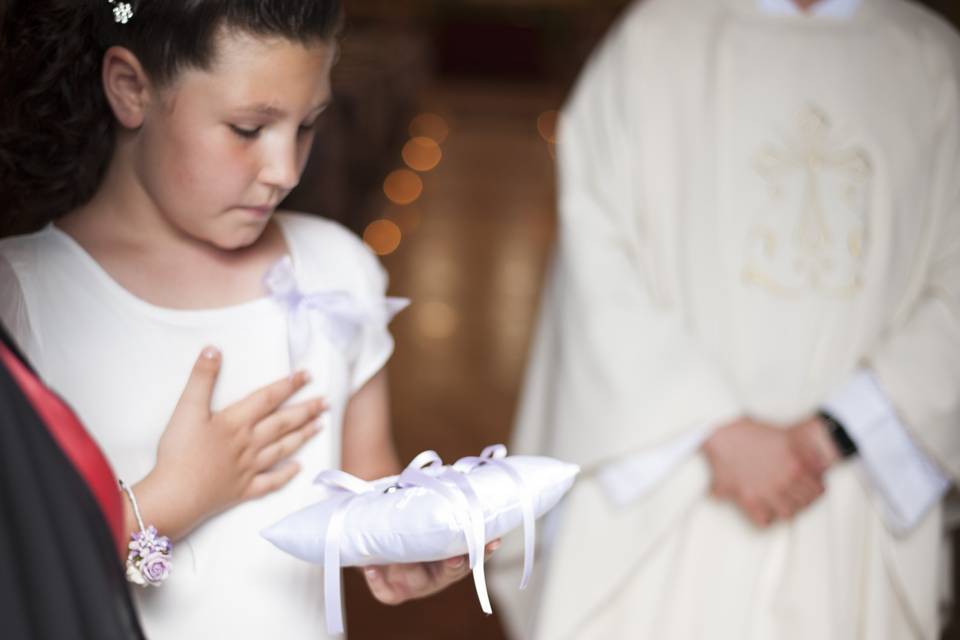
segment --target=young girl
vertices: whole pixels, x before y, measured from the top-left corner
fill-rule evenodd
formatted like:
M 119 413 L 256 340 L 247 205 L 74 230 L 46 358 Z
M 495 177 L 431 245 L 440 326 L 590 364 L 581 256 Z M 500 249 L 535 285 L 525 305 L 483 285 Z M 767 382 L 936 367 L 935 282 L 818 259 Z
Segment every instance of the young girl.
M 314 136 L 314 126 L 330 99 L 330 74 L 341 11 L 337 0 L 173 0 L 42 2 L 13 3 L 4 26 L 0 131 L 0 179 L 14 213 L 52 221 L 36 234 L 0 241 L 0 311 L 42 376 L 79 411 L 122 478 L 133 484 L 145 520 L 177 541 L 174 573 L 162 587 L 137 593 L 146 633 L 151 639 L 217 637 L 322 638 L 320 570 L 281 554 L 258 536 L 261 529 L 314 499 L 310 479 L 319 470 L 337 466 L 364 478 L 395 473 L 398 466 L 390 438 L 384 365 L 392 351 L 385 273 L 359 239 L 333 223 L 274 210 L 299 179 Z M 375 596 L 391 603 L 432 593 L 469 572 L 460 558 L 444 562 L 370 569 L 364 573 Z M 217 412 L 202 429 L 167 423 L 197 351 L 213 343 L 198 367 L 222 367 L 211 405 Z M 288 390 L 280 387 L 240 400 L 259 387 L 300 370 L 287 385 L 307 383 L 300 403 L 274 411 Z M 327 406 L 318 435 L 313 422 L 321 410 L 320 395 Z M 294 454 L 304 474 L 282 462 Z

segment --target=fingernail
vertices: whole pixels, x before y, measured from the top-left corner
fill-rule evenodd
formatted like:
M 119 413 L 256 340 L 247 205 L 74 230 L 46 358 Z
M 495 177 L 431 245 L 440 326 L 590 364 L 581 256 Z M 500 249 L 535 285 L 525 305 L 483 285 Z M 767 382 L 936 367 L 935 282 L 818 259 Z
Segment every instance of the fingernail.
M 450 568 L 457 569 L 463 567 L 465 560 L 462 556 L 448 560 L 448 565 Z
M 492 551 L 496 551 L 501 546 L 502 542 L 500 540 L 496 540 L 493 542 L 489 544 L 491 545 L 488 545 L 488 550 L 492 552 Z
M 376 568 L 372 567 L 368 567 L 364 569 L 365 576 L 370 580 L 374 580 L 378 579 L 378 572 Z
M 202 352 L 202 357 L 209 360 L 215 360 L 219 358 L 221 354 L 220 350 L 218 348 L 211 346 L 205 347 Z

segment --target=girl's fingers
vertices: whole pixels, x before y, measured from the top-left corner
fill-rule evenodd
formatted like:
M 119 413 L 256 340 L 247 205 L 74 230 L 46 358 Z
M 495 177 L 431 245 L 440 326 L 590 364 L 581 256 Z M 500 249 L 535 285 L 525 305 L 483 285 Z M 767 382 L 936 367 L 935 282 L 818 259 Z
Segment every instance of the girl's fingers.
M 402 601 L 397 593 L 388 585 L 385 575 L 385 567 L 372 566 L 364 568 L 364 575 L 369 589 L 372 595 L 380 602 L 387 605 L 393 605 L 400 604 Z
M 221 352 L 214 347 L 208 346 L 202 352 L 194 364 L 183 392 L 176 407 L 177 411 L 193 410 L 209 418 L 211 400 L 219 373 L 222 360 Z
M 267 417 L 310 381 L 309 373 L 305 371 L 300 371 L 289 377 L 281 379 L 254 392 L 226 409 L 225 412 L 243 424 L 254 424 Z
M 388 583 L 398 596 L 405 600 L 427 596 L 438 590 L 436 582 L 425 563 L 414 563 L 412 564 L 394 564 L 387 567 L 386 575 Z
M 264 447 L 313 421 L 327 409 L 326 404 L 319 398 L 288 407 L 281 408 L 258 423 L 254 430 L 255 446 Z
M 363 571 L 366 581 L 371 592 L 377 600 L 384 604 L 395 605 L 412 599 L 425 597 L 438 592 L 467 576 L 470 572 L 468 559 L 465 555 L 432 562 L 364 567 Z M 502 545 L 498 538 L 486 545 L 485 552 L 487 558 Z
M 409 573 L 418 569 L 417 565 L 386 565 L 367 567 L 363 570 L 369 588 L 373 596 L 383 604 L 396 605 L 406 601 L 411 597 L 408 592 L 407 582 L 417 582 Z
M 300 465 L 294 461 L 287 461 L 286 463 L 264 472 L 257 474 L 248 486 L 243 498 L 245 500 L 258 498 L 274 492 L 286 485 L 300 472 Z
M 258 469 L 268 469 L 287 459 L 297 451 L 307 442 L 320 432 L 319 427 L 311 423 L 287 434 L 274 442 L 266 446 L 257 454 L 256 463 Z

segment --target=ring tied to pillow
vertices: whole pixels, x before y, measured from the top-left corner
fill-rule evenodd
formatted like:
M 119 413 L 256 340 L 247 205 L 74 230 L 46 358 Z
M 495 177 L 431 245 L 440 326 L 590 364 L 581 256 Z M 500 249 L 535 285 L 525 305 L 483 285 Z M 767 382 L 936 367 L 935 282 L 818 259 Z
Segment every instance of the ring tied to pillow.
M 486 582 L 484 564 L 488 525 L 481 500 L 475 487 L 477 471 L 487 467 L 496 469 L 508 478 L 519 506 L 523 530 L 524 554 L 521 589 L 527 586 L 533 569 L 537 507 L 544 511 L 552 507 L 572 483 L 578 470 L 576 466 L 544 458 L 519 457 L 525 460 L 545 461 L 555 466 L 559 473 L 560 486 L 553 492 L 554 496 L 542 504 L 534 494 L 542 489 L 530 486 L 521 473 L 506 459 L 507 451 L 503 445 L 492 445 L 483 450 L 481 455 L 462 458 L 452 465 L 445 466 L 436 451 L 426 451 L 417 455 L 399 476 L 374 482 L 365 481 L 340 470 L 327 470 L 318 475 L 315 482 L 332 492 L 332 509 L 323 539 L 324 595 L 328 633 L 342 635 L 344 628 L 340 577 L 345 528 L 348 514 L 361 498 L 368 499 L 374 494 L 400 494 L 405 491 L 420 489 L 440 497 L 461 532 L 481 609 L 488 614 L 492 613 Z M 303 536 L 303 519 L 312 524 L 311 515 L 321 521 L 309 508 L 264 531 L 264 536 L 278 547 L 296 556 L 313 561 L 319 560 L 315 551 L 304 549 L 301 538 L 316 540 L 315 535 Z M 503 523 L 499 521 L 500 528 L 491 526 L 491 539 L 505 533 Z

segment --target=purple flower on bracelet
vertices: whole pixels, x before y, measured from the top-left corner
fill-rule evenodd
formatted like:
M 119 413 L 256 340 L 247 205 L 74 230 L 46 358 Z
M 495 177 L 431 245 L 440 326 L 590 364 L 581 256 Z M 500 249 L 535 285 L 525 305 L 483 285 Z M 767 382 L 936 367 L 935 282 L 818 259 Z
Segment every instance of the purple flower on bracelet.
M 134 532 L 131 536 L 127 561 L 127 577 L 130 581 L 142 586 L 159 586 L 169 575 L 172 564 L 170 558 L 172 547 L 168 537 L 158 536 L 155 526 L 151 526 L 139 532 Z
M 141 560 L 139 568 L 141 574 L 146 583 L 153 586 L 161 584 L 169 575 L 171 564 L 169 557 L 165 554 L 160 552 L 154 552 Z

